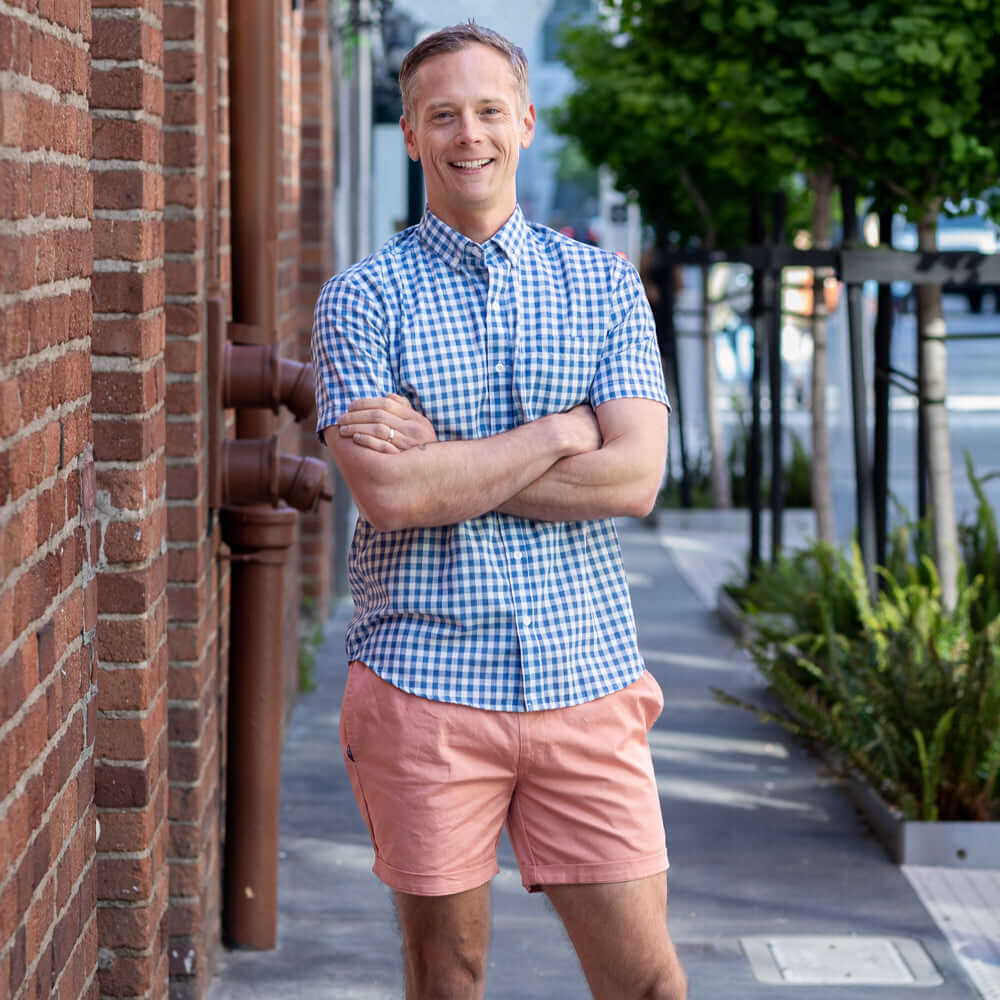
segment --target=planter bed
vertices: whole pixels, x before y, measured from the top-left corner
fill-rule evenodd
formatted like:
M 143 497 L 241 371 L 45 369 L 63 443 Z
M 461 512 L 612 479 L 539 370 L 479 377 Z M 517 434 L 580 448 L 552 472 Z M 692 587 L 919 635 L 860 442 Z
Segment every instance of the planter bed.
M 975 869 L 1000 869 L 1000 822 L 944 821 L 929 822 L 905 820 L 900 811 L 889 805 L 866 783 L 858 779 L 849 779 L 846 784 L 848 793 L 854 804 L 867 819 L 892 860 L 898 864 L 927 866 L 960 867 Z
M 854 805 L 865 817 L 892 860 L 899 865 L 933 866 L 978 869 L 1000 869 L 1000 822 L 944 821 L 931 822 L 906 820 L 898 809 L 888 804 L 865 782 L 857 777 L 845 780 L 846 789 Z M 720 620 L 742 645 L 746 645 L 753 636 L 753 626 L 736 602 L 723 588 L 718 588 L 716 610 Z M 814 746 L 814 751 L 838 771 L 828 749 Z

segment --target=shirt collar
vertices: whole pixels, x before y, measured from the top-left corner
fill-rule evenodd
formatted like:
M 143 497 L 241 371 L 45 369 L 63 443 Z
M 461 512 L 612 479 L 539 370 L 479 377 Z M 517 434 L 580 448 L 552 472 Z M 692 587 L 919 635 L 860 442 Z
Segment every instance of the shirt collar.
M 417 229 L 419 236 L 426 247 L 456 269 L 461 266 L 467 248 L 480 245 L 453 229 L 427 208 Z M 520 207 L 516 206 L 514 212 L 501 229 L 482 245 L 485 249 L 492 243 L 503 253 L 512 264 L 516 264 L 527 240 L 529 228 Z

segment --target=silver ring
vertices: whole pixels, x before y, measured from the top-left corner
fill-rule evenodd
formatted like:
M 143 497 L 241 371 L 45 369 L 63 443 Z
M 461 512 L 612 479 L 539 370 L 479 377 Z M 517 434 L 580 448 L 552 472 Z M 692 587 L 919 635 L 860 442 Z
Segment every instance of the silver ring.
M 391 442 L 394 437 L 394 428 L 388 427 L 387 441 Z

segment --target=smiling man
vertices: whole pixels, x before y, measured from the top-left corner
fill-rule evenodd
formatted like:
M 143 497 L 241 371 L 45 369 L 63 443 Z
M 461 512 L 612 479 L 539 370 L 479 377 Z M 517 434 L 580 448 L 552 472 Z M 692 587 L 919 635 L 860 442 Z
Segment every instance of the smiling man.
M 520 152 L 532 142 L 535 123 L 524 54 L 500 35 L 472 23 L 438 31 L 411 50 L 400 71 L 405 149 L 424 169 L 428 206 L 422 221 L 325 285 L 316 308 L 313 343 L 320 431 L 350 487 L 360 514 L 348 571 L 356 610 L 346 636 L 350 665 L 339 727 L 344 759 L 375 850 L 374 872 L 394 890 L 403 936 L 408 1000 L 482 998 L 490 924 L 489 882 L 497 872 L 497 844 L 505 823 L 528 891 L 545 891 L 566 927 L 595 998 L 684 1000 L 687 986 L 666 927 L 666 840 L 647 736 L 662 706 L 662 692 L 642 662 L 613 517 L 645 515 L 653 506 L 665 460 L 667 403 L 650 311 L 634 268 L 618 258 L 526 221 L 516 203 L 516 172 Z

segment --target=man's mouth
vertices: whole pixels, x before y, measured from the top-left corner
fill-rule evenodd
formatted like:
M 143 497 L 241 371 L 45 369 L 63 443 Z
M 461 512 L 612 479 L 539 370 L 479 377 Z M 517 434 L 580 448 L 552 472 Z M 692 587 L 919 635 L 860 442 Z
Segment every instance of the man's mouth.
M 480 169 L 493 161 L 491 157 L 481 159 L 458 161 L 454 161 L 450 164 L 457 169 L 471 171 Z

